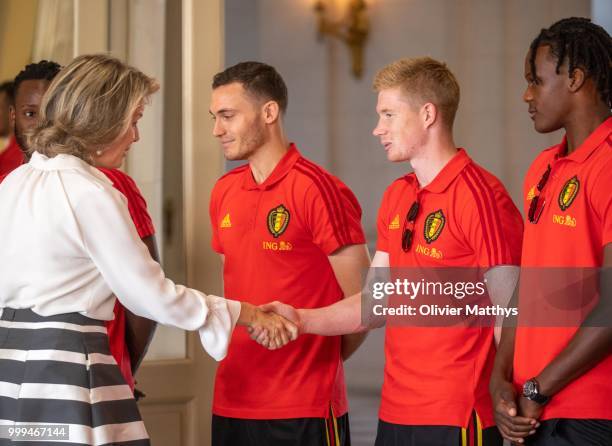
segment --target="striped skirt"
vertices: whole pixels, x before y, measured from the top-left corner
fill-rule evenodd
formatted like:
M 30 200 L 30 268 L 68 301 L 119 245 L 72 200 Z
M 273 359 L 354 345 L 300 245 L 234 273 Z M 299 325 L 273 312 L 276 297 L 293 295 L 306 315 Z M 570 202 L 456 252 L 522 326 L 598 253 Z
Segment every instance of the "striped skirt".
M 109 350 L 108 339 L 104 322 L 88 318 L 76 313 L 43 317 L 30 310 L 4 308 L 0 322 L 0 434 L 0 444 L 11 444 L 9 437 L 19 446 L 52 444 L 149 446 L 150 442 L 133 396 Z

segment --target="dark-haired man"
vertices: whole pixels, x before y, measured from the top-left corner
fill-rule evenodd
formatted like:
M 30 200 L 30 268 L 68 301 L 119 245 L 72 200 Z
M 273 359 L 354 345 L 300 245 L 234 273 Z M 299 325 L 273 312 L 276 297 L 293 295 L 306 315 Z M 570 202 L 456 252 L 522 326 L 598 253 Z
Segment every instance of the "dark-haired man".
M 282 122 L 287 105 L 287 91 L 284 81 L 273 67 L 257 62 L 244 62 L 229 68 L 214 77 L 210 111 L 215 121 L 213 134 L 219 139 L 226 159 L 249 161 L 220 178 L 212 192 L 210 210 L 213 233 L 212 246 L 223 258 L 225 294 L 257 304 L 265 304 L 271 294 L 295 306 L 309 308 L 327 306 L 359 290 L 362 269 L 370 264 L 360 220 L 361 209 L 354 195 L 341 181 L 302 156 L 295 145 L 289 142 L 284 133 Z M 281 350 L 270 352 L 250 341 L 247 331 L 235 330 L 227 356 L 218 368 L 214 395 L 212 440 L 214 446 L 283 445 L 309 446 L 350 444 L 342 359 L 348 357 L 363 340 L 363 335 L 325 337 L 306 335 Z
M 42 60 L 28 65 L 16 76 L 14 83 L 14 102 L 9 109 L 10 123 L 14 131 L 15 148 L 19 154 L 19 163 L 13 166 L 11 170 L 16 168 L 29 158 L 26 133 L 37 125 L 39 110 L 43 97 L 51 82 L 61 69 L 60 65 L 51 61 Z M 135 315 L 126 310 L 117 299 L 114 310 L 115 318 L 107 324 L 111 352 L 115 358 L 128 385 L 133 389 L 134 383 L 133 375 L 145 354 L 155 329 L 155 322 Z M 118 169 L 99 169 L 111 180 L 114 186 L 126 196 L 131 217 L 141 238 L 148 248 L 153 258 L 159 261 L 152 220 L 147 211 L 146 203 L 133 179 Z M 0 182 L 9 172 L 0 176 Z
M 531 165 L 524 183 L 524 206 L 526 217 L 521 265 L 530 268 L 603 268 L 602 278 L 612 265 L 612 142 L 612 39 L 604 29 L 583 18 L 564 19 L 541 31 L 531 44 L 525 60 L 526 91 L 523 96 L 537 132 L 545 133 L 564 128 L 565 135 L 561 143 L 542 152 Z M 504 327 L 491 384 L 498 426 L 504 437 L 512 441 L 540 446 L 612 445 L 612 354 L 612 328 L 593 322 L 597 315 L 590 313 L 583 326 L 539 327 L 519 325 L 516 329 Z M 603 280 L 599 292 L 602 304 L 612 297 L 610 285 Z M 529 294 L 520 294 L 521 303 L 532 300 L 533 289 Z M 540 420 L 541 426 L 533 433 L 535 420 Z M 542 308 L 545 301 L 535 301 L 536 308 Z M 572 293 L 572 302 L 577 303 L 580 296 Z
M 10 116 L 17 144 L 24 151 L 24 155 L 29 158 L 26 152 L 27 144 L 25 134 L 27 131 L 34 128 L 37 122 L 39 108 L 44 94 L 48 88 L 50 83 L 60 70 L 59 64 L 49 61 L 43 60 L 39 62 L 27 65 L 16 77 L 14 83 L 14 100 L 10 112 Z M 19 89 L 19 95 L 16 94 Z
M 0 85 L 0 178 L 23 163 L 23 158 L 13 134 L 12 127 L 9 120 L 10 108 L 13 102 L 14 92 L 13 82 L 5 82 Z

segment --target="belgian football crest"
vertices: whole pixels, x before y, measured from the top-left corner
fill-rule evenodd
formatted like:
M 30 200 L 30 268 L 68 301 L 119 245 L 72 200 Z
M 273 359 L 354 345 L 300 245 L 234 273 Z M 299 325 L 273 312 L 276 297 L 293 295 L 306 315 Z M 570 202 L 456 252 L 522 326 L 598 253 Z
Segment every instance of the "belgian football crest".
M 558 199 L 558 203 L 562 211 L 564 211 L 570 207 L 579 192 L 580 184 L 576 175 L 566 182 L 559 195 Z
M 431 213 L 426 217 L 424 227 L 424 237 L 427 243 L 431 243 L 437 239 L 440 235 L 445 225 L 445 217 L 441 209 Z
M 290 214 L 284 205 L 281 204 L 269 211 L 267 218 L 267 224 L 269 232 L 276 238 L 283 234 L 287 227 L 290 219 Z

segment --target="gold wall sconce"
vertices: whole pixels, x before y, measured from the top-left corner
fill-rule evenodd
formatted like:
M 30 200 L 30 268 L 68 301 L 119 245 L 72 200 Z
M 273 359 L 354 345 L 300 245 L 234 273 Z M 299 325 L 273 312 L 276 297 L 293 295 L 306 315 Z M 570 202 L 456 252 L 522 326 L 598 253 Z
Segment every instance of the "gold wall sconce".
M 337 22 L 329 18 L 329 0 L 317 0 L 314 8 L 317 15 L 319 37 L 322 38 L 327 35 L 336 38 L 345 43 L 348 47 L 351 55 L 352 63 L 352 73 L 357 78 L 361 78 L 363 71 L 364 48 L 369 32 L 369 23 L 367 15 L 367 6 L 365 0 L 350 0 L 347 6 L 347 11 L 345 17 Z

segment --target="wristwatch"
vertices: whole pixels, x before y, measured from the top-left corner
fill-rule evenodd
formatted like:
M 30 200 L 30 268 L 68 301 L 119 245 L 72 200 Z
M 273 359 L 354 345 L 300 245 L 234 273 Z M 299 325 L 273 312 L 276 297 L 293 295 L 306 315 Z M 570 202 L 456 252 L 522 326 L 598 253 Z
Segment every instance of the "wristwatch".
M 541 405 L 545 405 L 550 399 L 550 397 L 541 394 L 539 388 L 539 384 L 535 378 L 532 378 L 525 382 L 523 386 L 523 397 L 524 397 Z

